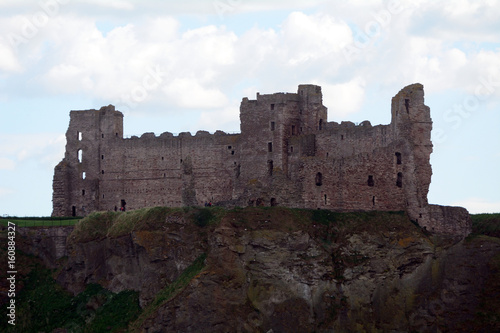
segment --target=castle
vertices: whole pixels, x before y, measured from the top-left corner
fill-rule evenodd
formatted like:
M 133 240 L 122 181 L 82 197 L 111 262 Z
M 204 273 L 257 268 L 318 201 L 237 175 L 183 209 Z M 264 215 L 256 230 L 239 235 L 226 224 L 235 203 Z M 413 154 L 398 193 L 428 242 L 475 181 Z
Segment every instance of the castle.
M 357 125 L 351 122 L 327 122 L 327 109 L 322 103 L 322 87 L 314 85 L 299 85 L 297 93 L 257 94 L 255 101 L 243 97 L 240 109 L 241 134 L 227 134 L 219 130 L 213 134 L 200 130 L 193 136 L 187 131 L 176 136 L 166 132 L 157 137 L 154 133 L 146 133 L 139 137 L 123 138 L 123 114 L 110 105 L 99 110 L 71 111 L 64 159 L 55 167 L 53 183 L 53 216 L 83 216 L 98 210 L 134 209 L 150 206 L 198 206 L 208 202 L 224 206 L 273 205 L 342 211 L 406 211 L 410 218 L 426 229 L 437 233 L 465 235 L 470 232 L 470 220 L 466 210 L 458 207 L 446 207 L 428 204 L 427 197 L 432 172 L 430 163 L 432 122 L 429 107 L 424 104 L 424 92 L 422 84 L 412 84 L 401 90 L 392 100 L 390 125 L 372 126 L 367 120 Z

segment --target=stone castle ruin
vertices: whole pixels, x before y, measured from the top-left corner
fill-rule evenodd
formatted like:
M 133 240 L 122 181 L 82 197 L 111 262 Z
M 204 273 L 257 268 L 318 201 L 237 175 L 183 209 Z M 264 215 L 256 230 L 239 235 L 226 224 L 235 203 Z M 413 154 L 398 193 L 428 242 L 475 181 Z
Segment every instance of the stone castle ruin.
M 255 100 L 243 98 L 240 109 L 241 134 L 227 134 L 219 130 L 212 134 L 200 130 L 193 136 L 188 131 L 175 136 L 168 131 L 156 137 L 154 132 L 128 138 L 123 138 L 123 114 L 110 105 L 99 110 L 71 111 L 69 128 L 66 133 L 67 145 L 64 159 L 55 167 L 53 183 L 53 216 L 84 216 L 94 211 L 105 210 L 134 209 L 152 206 L 201 206 L 207 202 L 228 207 L 255 205 L 321 209 L 341 211 L 406 211 L 410 218 L 429 231 L 446 234 L 465 235 L 471 231 L 468 212 L 464 208 L 429 205 L 427 199 L 432 172 L 430 163 L 432 122 L 429 107 L 424 104 L 424 92 L 422 84 L 413 84 L 402 89 L 392 100 L 391 124 L 372 126 L 368 120 L 356 125 L 351 122 L 327 122 L 327 109 L 322 103 L 321 87 L 314 85 L 299 85 L 297 93 L 258 94 Z

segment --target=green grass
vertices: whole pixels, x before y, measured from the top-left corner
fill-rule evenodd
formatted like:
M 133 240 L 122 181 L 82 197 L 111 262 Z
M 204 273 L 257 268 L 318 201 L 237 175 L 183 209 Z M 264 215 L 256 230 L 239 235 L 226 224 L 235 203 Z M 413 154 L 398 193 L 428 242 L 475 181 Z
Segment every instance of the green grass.
M 8 217 L 4 218 L 0 218 L 0 226 L 7 226 L 9 221 L 15 224 L 20 227 L 41 227 L 64 226 L 72 226 L 78 223 L 81 217 L 62 217 L 64 218 L 52 217 Z
M 486 235 L 494 237 L 500 237 L 500 213 L 494 214 L 471 214 L 472 226 L 472 234 L 479 235 Z
M 119 332 L 126 328 L 129 322 L 136 319 L 140 311 L 138 293 L 134 291 L 123 291 L 117 294 L 103 288 L 99 285 L 93 284 L 88 285 L 85 291 L 75 296 L 64 290 L 52 277 L 52 272 L 37 264 L 24 281 L 24 288 L 16 296 L 16 326 L 8 325 L 5 319 L 0 324 L 0 332 L 50 332 L 58 328 L 63 328 L 70 332 Z M 6 307 L 2 307 L 0 312 L 3 318 L 6 318 Z

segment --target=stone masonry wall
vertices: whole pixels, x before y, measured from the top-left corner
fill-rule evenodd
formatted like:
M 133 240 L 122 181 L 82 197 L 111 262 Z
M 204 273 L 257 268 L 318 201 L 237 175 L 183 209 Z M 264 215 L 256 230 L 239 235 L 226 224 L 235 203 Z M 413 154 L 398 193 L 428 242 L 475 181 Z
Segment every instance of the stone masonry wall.
M 321 87 L 313 85 L 299 85 L 297 93 L 258 94 L 255 100 L 243 98 L 240 110 L 241 134 L 228 134 L 218 131 L 214 134 L 199 130 L 194 136 L 185 132 L 175 136 L 167 132 L 157 136 L 152 133 L 144 133 L 141 137 L 123 138 L 123 115 L 111 105 L 97 110 L 71 111 L 65 158 L 55 169 L 53 185 L 53 216 L 84 215 L 97 210 L 135 209 L 150 206 L 181 206 L 202 205 L 207 202 L 227 206 L 266 205 L 283 205 L 289 207 L 318 208 L 344 211 L 369 210 L 404 210 L 415 221 L 429 229 L 439 224 L 440 216 L 461 216 L 432 208 L 428 205 L 427 196 L 432 173 L 430 162 L 432 147 L 430 136 L 432 125 L 429 108 L 424 103 L 424 93 L 422 84 L 413 84 L 402 89 L 392 100 L 391 124 L 372 126 L 367 120 L 358 125 L 350 122 L 327 122 L 327 109 L 322 103 Z M 445 234 L 447 230 L 464 233 L 465 227 L 456 229 L 438 226 L 435 230 Z

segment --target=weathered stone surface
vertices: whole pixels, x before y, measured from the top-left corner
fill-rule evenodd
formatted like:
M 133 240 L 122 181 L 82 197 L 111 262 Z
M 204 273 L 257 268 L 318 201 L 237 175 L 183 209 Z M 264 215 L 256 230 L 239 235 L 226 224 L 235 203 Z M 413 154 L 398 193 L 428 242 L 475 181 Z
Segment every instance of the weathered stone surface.
M 66 242 L 68 235 L 72 232 L 73 228 L 71 225 L 66 227 L 17 227 L 17 231 L 24 244 L 27 244 L 27 248 L 24 249 L 29 253 L 41 258 L 46 265 L 51 268 L 56 268 L 58 265 L 57 261 L 62 258 L 68 255 Z
M 428 234 L 410 222 L 405 214 L 383 213 L 358 213 L 343 221 L 338 215 L 320 223 L 310 219 L 313 212 L 293 211 L 278 207 L 266 209 L 248 208 L 243 210 L 227 212 L 218 226 L 198 227 L 182 214 L 170 214 L 163 223 L 148 230 L 137 230 L 119 237 L 103 237 L 81 240 L 70 235 L 67 241 L 67 258 L 57 280 L 76 294 L 88 283 L 99 283 L 116 292 L 126 289 L 139 290 L 142 307 L 149 304 L 158 291 L 173 281 L 202 253 L 207 253 L 205 269 L 193 279 L 181 293 L 159 307 L 142 325 L 142 332 L 335 332 L 435 332 L 476 331 L 477 310 L 481 303 L 482 292 L 492 275 L 491 263 L 500 255 L 500 243 L 497 238 L 479 237 L 467 240 Z M 49 242 L 58 242 L 59 232 L 43 235 L 44 243 L 39 242 L 40 236 L 26 237 L 22 251 L 44 253 L 55 247 Z
M 449 223 L 438 220 L 443 215 L 433 208 L 432 219 L 427 197 L 432 171 L 430 163 L 432 122 L 429 108 L 424 103 L 424 92 L 422 84 L 412 84 L 401 90 L 392 100 L 390 125 L 372 126 L 368 120 L 357 126 L 351 122 L 327 122 L 327 109 L 322 103 L 321 87 L 313 85 L 299 85 L 297 93 L 257 94 L 256 100 L 242 99 L 240 110 L 241 134 L 226 134 L 220 131 L 213 135 L 200 130 L 194 136 L 189 133 L 182 133 L 177 136 L 163 134 L 158 137 L 151 133 L 129 139 L 123 139 L 123 114 L 110 105 L 99 110 L 71 111 L 70 122 L 66 135 L 67 141 L 65 159 L 55 168 L 53 184 L 53 216 L 84 215 L 97 210 L 116 210 L 122 207 L 130 209 L 163 205 L 174 207 L 200 205 L 209 202 L 224 206 L 276 206 L 329 209 L 340 211 L 376 210 L 381 211 L 407 211 L 411 219 L 438 233 L 456 232 L 463 237 L 468 231 L 466 216 L 459 214 L 448 220 L 457 222 L 460 227 L 444 227 Z

